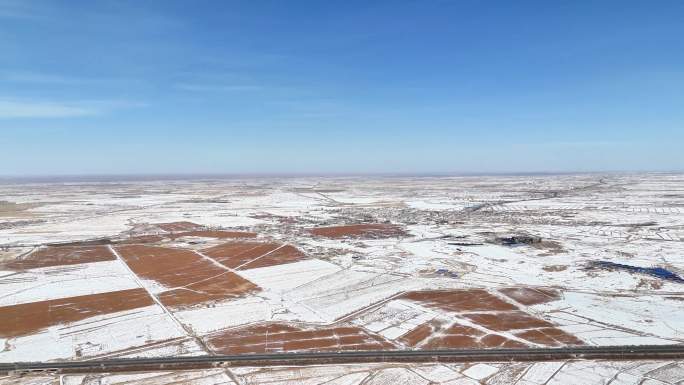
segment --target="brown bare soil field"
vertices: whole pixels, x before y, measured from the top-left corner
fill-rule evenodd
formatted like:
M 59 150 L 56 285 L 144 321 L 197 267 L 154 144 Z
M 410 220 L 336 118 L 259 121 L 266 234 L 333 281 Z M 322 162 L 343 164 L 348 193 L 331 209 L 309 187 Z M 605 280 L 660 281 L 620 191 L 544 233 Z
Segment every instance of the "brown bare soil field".
M 401 337 L 400 342 L 412 347 L 419 347 L 423 349 L 473 348 L 520 348 L 525 347 L 528 345 L 494 334 L 487 334 L 477 329 L 470 327 L 458 324 L 447 326 L 435 321 L 431 321 L 422 325 Z
M 233 231 L 225 230 L 194 230 L 192 231 L 184 231 L 161 235 L 139 235 L 120 240 L 113 242 L 116 244 L 151 244 L 161 242 L 165 240 L 174 240 L 181 237 L 203 237 L 219 239 L 228 239 L 255 238 L 258 234 L 251 232 Z
M 50 246 L 38 249 L 26 256 L 20 259 L 16 259 L 8 261 L 2 264 L 0 268 L 12 270 L 20 270 L 56 266 L 115 260 L 116 258 L 106 246 Z
M 105 293 L 64 298 L 0 307 L 0 337 L 8 338 L 31 334 L 50 326 L 83 320 L 89 317 L 133 309 L 153 305 L 153 301 L 144 289 L 130 289 Z
M 150 244 L 160 242 L 166 239 L 162 236 L 158 235 L 142 235 L 138 236 L 134 236 L 114 243 L 118 244 Z
M 450 290 L 424 291 L 410 292 L 403 295 L 402 298 L 412 300 L 426 306 L 448 311 L 457 312 L 469 311 L 512 310 L 517 310 L 516 306 L 504 301 L 484 290 L 480 289 L 471 289 L 469 290 Z
M 551 327 L 549 328 L 541 328 L 515 333 L 516 336 L 532 342 L 548 346 L 580 345 L 584 344 L 582 341 L 571 335 L 555 327 Z
M 197 230 L 195 231 L 189 231 L 185 232 L 175 233 L 169 237 L 174 238 L 187 236 L 204 237 L 220 239 L 243 238 L 255 238 L 258 234 L 251 232 L 231 231 L 223 230 Z
M 155 226 L 164 231 L 169 232 L 179 232 L 201 230 L 205 228 L 201 225 L 187 221 L 178 221 L 180 222 L 160 223 L 154 224 Z
M 223 300 L 238 297 L 259 289 L 256 285 L 234 273 L 221 268 L 192 251 L 162 247 L 136 245 L 118 246 L 117 250 L 128 265 L 137 275 L 144 278 L 154 280 L 171 289 L 158 295 L 161 302 L 169 306 L 180 306 L 197 304 L 202 302 Z
M 507 312 L 485 313 L 469 313 L 462 315 L 466 318 L 474 322 L 491 330 L 500 331 L 505 331 L 519 329 L 526 329 L 548 327 L 553 327 L 553 325 L 546 321 L 537 318 L 521 311 L 509 311 Z
M 208 345 L 216 352 L 222 354 L 264 353 L 273 352 L 312 351 L 344 351 L 392 349 L 396 347 L 389 342 L 360 328 L 352 326 L 337 327 L 315 326 L 308 328 L 303 328 L 282 324 L 270 324 L 227 330 L 208 338 Z
M 220 275 L 208 278 L 195 283 L 188 284 L 182 288 L 178 288 L 163 292 L 159 295 L 159 299 L 165 306 L 178 307 L 196 304 L 209 301 L 218 301 L 241 296 L 248 293 L 258 290 L 257 286 L 251 282 L 231 272 L 226 271 Z
M 410 346 L 424 348 L 461 348 L 522 347 L 526 344 L 495 334 L 497 332 L 509 332 L 528 342 L 529 346 L 536 344 L 548 346 L 575 345 L 583 345 L 582 341 L 556 327 L 551 323 L 525 312 L 513 305 L 482 289 L 471 289 L 467 290 L 452 290 L 407 292 L 401 298 L 418 302 L 425 306 L 451 312 L 491 331 L 487 333 L 471 327 L 456 324 L 449 326 L 433 320 L 423 324 L 401 337 L 400 342 Z M 499 290 L 501 293 L 526 305 L 546 302 L 559 298 L 560 293 L 552 289 L 506 288 Z
M 290 245 L 283 245 L 278 243 L 242 242 L 231 242 L 209 248 L 201 252 L 227 267 L 235 269 L 250 269 L 288 263 L 306 259 L 306 255 L 296 248 Z
M 341 238 L 345 237 L 366 238 L 385 238 L 406 236 L 407 234 L 401 226 L 390 224 L 355 224 L 351 225 L 346 225 L 314 228 L 309 230 L 310 233 L 316 236 L 320 236 L 330 238 Z
M 560 294 L 557 290 L 541 288 L 522 288 L 512 287 L 498 290 L 498 291 L 521 304 L 529 306 L 532 305 L 550 302 L 560 299 Z

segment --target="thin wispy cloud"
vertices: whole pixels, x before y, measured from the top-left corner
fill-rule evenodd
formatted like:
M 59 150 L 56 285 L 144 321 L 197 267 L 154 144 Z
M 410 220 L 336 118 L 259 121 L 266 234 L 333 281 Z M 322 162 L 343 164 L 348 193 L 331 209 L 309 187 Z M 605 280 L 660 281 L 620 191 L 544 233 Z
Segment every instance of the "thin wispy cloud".
M 32 102 L 18 101 L 0 100 L 0 119 L 36 118 L 62 118 L 79 117 L 95 115 L 99 112 L 94 109 L 70 105 L 46 102 Z
M 224 92 L 228 93 L 251 92 L 260 91 L 266 93 L 283 89 L 277 85 L 264 81 L 254 74 L 247 72 L 234 72 L 230 71 L 220 72 L 201 72 L 193 71 L 191 72 L 181 72 L 177 74 L 172 86 L 175 90 L 197 93 L 219 93 Z
M 54 73 L 26 71 L 6 70 L 0 72 L 0 83 L 6 83 L 12 85 L 33 85 L 57 87 L 82 86 L 106 87 L 135 86 L 145 84 L 144 80 L 126 77 L 93 77 L 77 76 Z
M 0 99 L 0 119 L 38 119 L 61 118 L 75 118 L 93 116 L 109 113 L 117 109 L 143 107 L 146 104 L 141 103 L 122 101 L 104 101 L 100 100 L 69 102 L 54 102 L 23 100 Z
M 228 85 L 212 84 L 200 84 L 186 83 L 182 83 L 175 86 L 179 90 L 194 92 L 225 92 L 248 91 L 254 91 L 263 90 L 265 87 L 257 85 L 241 84 Z

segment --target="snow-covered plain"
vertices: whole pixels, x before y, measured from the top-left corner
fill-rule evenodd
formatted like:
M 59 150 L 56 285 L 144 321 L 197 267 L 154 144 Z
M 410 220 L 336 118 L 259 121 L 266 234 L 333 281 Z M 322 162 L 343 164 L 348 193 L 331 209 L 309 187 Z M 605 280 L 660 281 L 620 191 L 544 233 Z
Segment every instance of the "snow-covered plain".
M 294 178 L 32 184 L 0 184 L 0 200 L 27 205 L 20 211 L 0 212 L 0 313 L 11 306 L 143 287 L 155 301 L 153 306 L 93 316 L 76 322 L 58 323 L 26 335 L 0 337 L 0 361 L 70 359 L 96 357 L 158 356 L 168 354 L 213 354 L 204 343 L 209 336 L 249 325 L 288 323 L 308 327 L 357 326 L 402 349 L 399 338 L 436 318 L 444 319 L 450 315 L 397 298 L 408 291 L 485 289 L 500 297 L 497 290 L 508 286 L 553 289 L 560 294 L 554 301 L 527 305 L 516 302 L 521 311 L 549 322 L 588 345 L 643 344 L 678 344 L 684 342 L 684 283 L 623 271 L 589 268 L 591 262 L 600 260 L 645 267 L 661 267 L 684 277 L 684 174 L 585 174 L 579 175 L 389 178 Z M 275 241 L 289 244 L 304 252 L 305 258 L 292 262 L 234 271 L 259 288 L 242 297 L 169 308 L 157 299 L 161 291 L 175 289 L 137 276 L 119 260 L 17 270 L 2 265 L 48 243 L 74 242 L 107 239 L 117 242 L 144 235 L 164 235 L 164 231 L 154 231 L 153 223 L 190 222 L 212 229 L 255 232 L 257 242 Z M 375 367 L 369 366 L 326 368 L 335 373 L 306 376 L 304 369 L 296 369 L 296 383 L 357 383 L 428 382 L 456 384 L 478 383 L 564 384 L 581 372 L 588 385 L 610 377 L 613 384 L 680 382 L 640 363 L 579 362 L 524 365 L 523 369 L 504 364 Z M 389 223 L 400 226 L 406 234 L 387 238 L 370 236 L 327 238 L 312 235 L 311 228 L 363 223 Z M 268 383 L 267 376 L 291 376 L 294 369 L 235 369 L 225 382 Z M 197 250 L 229 241 L 194 237 L 151 241 L 156 245 Z M 510 246 L 501 244 L 496 238 L 515 235 L 538 236 L 542 242 Z M 186 381 L 206 384 L 203 376 L 224 377 L 206 372 Z M 161 375 L 150 384 L 171 381 L 172 375 Z
M 0 339 L 0 344 L 4 344 L 5 349 L 1 354 L 2 359 L 7 362 L 26 361 L 41 361 L 105 355 L 149 344 L 154 341 L 164 341 L 185 336 L 164 314 L 157 306 L 150 306 L 144 308 L 92 317 L 85 320 L 63 325 L 52 326 L 35 334 L 9 339 Z
M 98 262 L 30 269 L 26 271 L 0 277 L 0 307 L 5 306 L 54 299 L 101 293 L 136 288 L 136 283 L 123 266 L 117 261 Z

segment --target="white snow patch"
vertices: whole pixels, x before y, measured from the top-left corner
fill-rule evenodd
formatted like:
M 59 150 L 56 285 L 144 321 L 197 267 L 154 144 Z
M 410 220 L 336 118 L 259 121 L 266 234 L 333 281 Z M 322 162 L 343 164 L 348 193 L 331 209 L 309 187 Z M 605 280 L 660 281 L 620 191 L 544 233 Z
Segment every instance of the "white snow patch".
M 561 309 L 567 314 L 552 313 L 553 320 L 563 325 L 565 319 L 570 320 L 567 327 L 571 330 L 578 322 L 593 324 L 591 321 L 610 324 L 648 334 L 643 336 L 641 340 L 633 338 L 640 334 L 613 333 L 609 330 L 595 331 L 590 329 L 586 331 L 576 330 L 576 334 L 583 338 L 588 339 L 599 345 L 631 342 L 632 343 L 668 343 L 662 340 L 659 341 L 655 338 L 672 339 L 684 339 L 684 319 L 681 315 L 680 307 L 676 306 L 657 295 L 651 296 L 627 297 L 605 296 L 598 294 L 571 292 L 565 292 L 562 300 L 533 306 L 536 311 L 555 312 Z
M 437 314 L 415 304 L 409 301 L 401 300 L 393 300 L 386 303 L 370 312 L 366 312 L 355 319 L 352 322 L 369 330 L 380 334 L 386 338 L 392 340 L 399 337 L 434 318 Z
M 397 275 L 377 273 L 351 269 L 341 271 L 337 273 L 298 287 L 285 293 L 284 299 L 297 303 L 311 309 L 325 321 L 331 322 L 345 315 L 403 291 L 417 288 L 421 285 L 420 281 Z
M 0 306 L 5 306 L 77 296 L 103 293 L 113 291 L 132 289 L 138 287 L 134 279 L 118 261 L 104 261 L 98 262 L 60 266 L 33 269 L 4 278 L 0 278 Z
M 497 372 L 498 368 L 487 364 L 479 363 L 481 364 L 476 364 L 461 372 L 465 375 L 469 377 L 477 380 L 481 380 L 490 376 Z
M 539 362 L 533 364 L 527 371 L 517 384 L 520 385 L 539 385 L 546 384 L 549 380 L 566 362 Z
M 0 340 L 0 344 L 10 348 L 0 352 L 0 362 L 31 361 L 43 361 L 70 358 L 80 356 L 85 357 L 104 354 L 137 346 L 141 346 L 153 342 L 184 336 L 173 321 L 157 306 L 150 306 L 142 308 L 92 317 L 69 324 L 52 326 L 41 332 L 32 335 Z
M 310 259 L 302 261 L 258 268 L 238 271 L 239 274 L 266 290 L 283 291 L 297 287 L 327 275 L 335 273 L 341 269 L 339 266 L 319 259 Z
M 269 304 L 261 298 L 245 298 L 233 301 L 221 303 L 210 307 L 179 311 L 174 313 L 174 316 L 181 322 L 188 325 L 197 333 L 204 334 L 230 327 L 261 321 L 265 321 L 271 319 L 271 312 Z

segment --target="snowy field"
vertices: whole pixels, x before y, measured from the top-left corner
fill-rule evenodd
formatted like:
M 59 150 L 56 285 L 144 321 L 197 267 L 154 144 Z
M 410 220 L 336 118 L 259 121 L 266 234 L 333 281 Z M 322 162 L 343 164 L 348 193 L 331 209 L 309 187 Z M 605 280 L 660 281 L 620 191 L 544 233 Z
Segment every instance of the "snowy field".
M 684 223 L 684 175 L 674 174 L 569 175 L 403 178 L 299 178 L 0 185 L 0 362 L 233 353 L 238 344 L 247 353 L 270 351 L 362 350 L 375 345 L 396 349 L 594 345 L 680 344 L 684 342 L 684 279 Z M 305 369 L 241 369 L 94 378 L 64 377 L 62 383 L 241 383 L 382 384 L 386 383 L 503 384 L 565 384 L 580 373 L 588 384 L 642 384 L 673 384 L 684 380 L 682 363 L 579 362 L 508 364 L 326 367 Z M 240 344 L 240 338 L 254 332 L 250 343 Z M 610 269 L 596 262 L 619 263 Z

